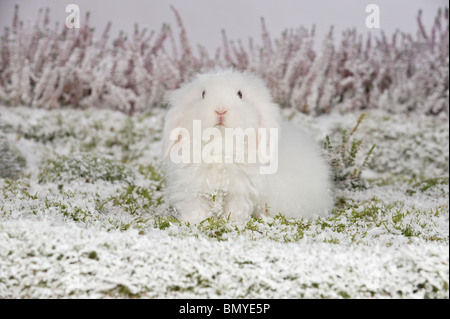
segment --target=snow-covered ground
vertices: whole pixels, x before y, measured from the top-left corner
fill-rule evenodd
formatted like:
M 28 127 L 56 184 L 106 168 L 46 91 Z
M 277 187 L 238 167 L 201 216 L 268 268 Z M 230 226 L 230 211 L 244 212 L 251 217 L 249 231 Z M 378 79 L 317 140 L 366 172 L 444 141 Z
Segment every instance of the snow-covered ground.
M 164 178 L 158 158 L 164 110 L 129 117 L 122 113 L 105 110 L 51 110 L 0 106 L 0 173 L 4 178 L 0 179 L 0 298 L 105 297 L 250 298 L 449 298 L 449 120 L 419 115 L 396 115 L 381 111 L 369 112 L 355 135 L 364 141 L 360 161 L 372 144 L 376 145 L 369 167 L 363 172 L 370 185 L 367 189 L 335 189 L 336 207 L 329 217 L 316 219 L 286 220 L 283 216 L 256 218 L 243 222 L 209 219 L 197 226 L 178 222 L 164 202 Z M 361 113 L 333 114 L 316 117 L 286 111 L 285 115 L 322 143 L 327 134 L 333 142 L 339 141 L 339 129 L 351 130 Z

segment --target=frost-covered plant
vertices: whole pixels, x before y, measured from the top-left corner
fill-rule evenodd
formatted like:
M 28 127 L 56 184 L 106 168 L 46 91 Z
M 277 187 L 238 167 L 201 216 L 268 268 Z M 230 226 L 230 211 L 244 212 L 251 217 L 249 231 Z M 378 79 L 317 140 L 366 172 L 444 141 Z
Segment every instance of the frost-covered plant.
M 341 187 L 354 189 L 355 188 L 367 188 L 367 182 L 362 175 L 363 169 L 367 167 L 370 157 L 376 145 L 374 143 L 362 160 L 361 161 L 360 150 L 364 140 L 353 137 L 353 136 L 366 115 L 362 114 L 358 119 L 356 125 L 349 133 L 344 129 L 340 130 L 341 138 L 341 144 L 333 146 L 328 135 L 326 137 L 324 143 L 324 149 L 328 151 L 333 174 L 334 182 Z
M 112 159 L 96 155 L 92 153 L 80 153 L 67 156 L 58 156 L 44 164 L 39 174 L 39 183 L 54 182 L 60 185 L 80 178 L 86 182 L 94 182 L 98 180 L 102 180 L 110 182 L 118 181 L 121 182 L 132 183 L 134 176 L 132 171 L 122 163 Z
M 58 108 L 69 106 L 76 108 L 100 107 L 119 110 L 128 113 L 144 111 L 164 104 L 163 97 L 166 91 L 178 87 L 195 73 L 218 67 L 231 67 L 254 72 L 266 81 L 277 103 L 283 106 L 314 114 L 326 113 L 333 109 L 344 111 L 357 109 L 384 108 L 394 112 L 417 112 L 435 115 L 440 114 L 449 117 L 449 8 L 440 9 L 430 30 L 426 30 L 421 20 L 421 11 L 417 17 L 418 30 L 415 36 L 397 30 L 390 38 L 382 31 L 379 36 L 365 38 L 354 29 L 343 31 L 340 43 L 335 44 L 332 27 L 317 50 L 314 45 L 316 38 L 314 29 L 302 28 L 287 30 L 278 38 L 272 39 L 262 18 L 262 44 L 258 47 L 252 38 L 247 44 L 229 39 L 223 30 L 223 43 L 211 57 L 201 44 L 196 50 L 191 46 L 180 13 L 172 7 L 180 32 L 177 40 L 170 25 L 164 24 L 159 32 L 136 28 L 133 34 L 128 36 L 123 33 L 109 41 L 109 23 L 98 40 L 89 22 L 89 14 L 83 19 L 80 29 L 69 29 L 64 26 L 50 26 L 48 10 L 40 11 L 35 23 L 20 23 L 17 6 L 10 27 L 4 29 L 0 38 L 0 102 L 10 105 L 22 104 L 42 108 Z
M 25 159 L 19 151 L 10 145 L 10 144 L 0 132 L 0 178 L 4 178 L 15 179 L 20 177 L 20 174 L 23 169 L 25 165 Z

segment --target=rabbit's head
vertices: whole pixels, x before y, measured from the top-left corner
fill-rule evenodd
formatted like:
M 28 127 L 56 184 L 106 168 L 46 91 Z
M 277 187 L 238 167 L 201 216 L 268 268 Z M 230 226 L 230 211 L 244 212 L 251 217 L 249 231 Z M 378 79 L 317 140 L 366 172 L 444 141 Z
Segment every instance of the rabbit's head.
M 273 103 L 270 93 L 262 80 L 251 74 L 232 70 L 226 70 L 205 74 L 199 74 L 191 81 L 168 95 L 168 101 L 171 107 L 167 115 L 164 131 L 164 153 L 168 154 L 171 147 L 175 142 L 169 140 L 170 132 L 176 128 L 187 128 L 190 132 L 194 120 L 200 120 L 202 129 L 215 127 L 220 128 L 240 128 L 244 129 L 251 128 L 255 129 L 262 128 L 279 128 L 279 110 L 277 105 Z

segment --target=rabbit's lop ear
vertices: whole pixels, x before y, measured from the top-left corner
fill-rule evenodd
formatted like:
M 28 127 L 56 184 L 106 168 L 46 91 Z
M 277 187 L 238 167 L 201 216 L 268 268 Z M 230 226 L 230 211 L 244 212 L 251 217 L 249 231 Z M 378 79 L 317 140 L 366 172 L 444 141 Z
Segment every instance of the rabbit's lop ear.
M 258 141 L 257 143 L 260 156 L 263 156 L 263 162 L 267 163 L 271 161 L 271 156 L 274 155 L 274 152 L 278 152 L 278 144 L 280 123 L 280 117 L 278 107 L 278 105 L 269 101 L 265 101 L 259 104 L 260 117 L 258 124 Z
M 247 78 L 246 80 L 250 83 L 251 92 L 251 96 L 249 99 L 250 103 L 257 109 L 259 114 L 258 125 L 259 128 L 264 128 L 268 129 L 273 128 L 279 128 L 280 118 L 279 106 L 275 103 L 272 102 L 272 97 L 267 87 L 263 81 L 255 76 L 251 74 L 246 74 Z
M 280 115 L 279 106 L 272 101 L 272 97 L 266 85 L 261 79 L 249 74 L 248 82 L 252 83 L 251 87 L 252 91 L 250 102 L 257 110 L 259 115 L 258 122 L 258 141 L 257 143 L 259 152 L 270 154 L 274 147 L 277 147 L 278 137 L 278 132 L 280 128 Z M 275 141 L 272 132 L 277 132 L 276 140 Z
M 260 116 L 258 124 L 260 128 L 279 128 L 280 116 L 278 106 L 277 104 L 270 102 L 264 102 L 260 103 L 258 108 L 260 112 Z
M 177 143 L 181 141 L 182 136 L 178 133 L 181 131 L 176 129 L 180 127 L 185 111 L 186 107 L 187 89 L 184 87 L 170 92 L 166 95 L 166 99 L 170 106 L 170 108 L 166 114 L 164 128 L 163 133 L 162 156 L 165 160 L 167 158 L 173 146 Z
M 185 84 L 178 89 L 170 92 L 166 95 L 166 100 L 170 106 L 170 108 L 166 116 L 163 137 L 163 158 L 167 158 L 173 146 L 181 141 L 187 133 L 186 120 L 190 117 L 189 113 L 189 109 L 196 99 L 197 101 L 202 91 L 199 82 L 199 77 L 197 76 L 193 81 Z
M 171 108 L 168 112 L 165 119 L 165 123 L 163 133 L 162 156 L 165 160 L 167 158 L 172 148 L 176 143 L 180 141 L 181 138 L 173 139 L 174 130 L 179 126 L 181 119 L 181 111 L 175 108 Z

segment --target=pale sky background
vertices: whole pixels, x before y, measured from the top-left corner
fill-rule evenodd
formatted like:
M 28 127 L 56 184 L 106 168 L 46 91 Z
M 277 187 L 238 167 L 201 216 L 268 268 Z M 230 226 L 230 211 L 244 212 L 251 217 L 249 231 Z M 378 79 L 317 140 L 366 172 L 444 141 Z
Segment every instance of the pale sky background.
M 170 23 L 177 35 L 179 31 L 173 14 L 170 8 L 171 3 L 180 11 L 191 45 L 204 44 L 211 53 L 222 43 L 221 29 L 225 29 L 229 39 L 240 39 L 247 43 L 247 39 L 252 36 L 258 44 L 261 37 L 261 27 L 260 18 L 264 17 L 272 39 L 278 38 L 285 29 L 298 27 L 302 25 L 309 28 L 315 23 L 318 43 L 333 24 L 336 37 L 345 29 L 355 27 L 362 33 L 372 32 L 376 34 L 383 30 L 389 34 L 396 29 L 413 33 L 417 30 L 416 16 L 419 9 L 423 9 L 423 21 L 427 27 L 431 26 L 439 7 L 449 6 L 446 0 L 314 0 L 310 1 L 290 0 L 125 0 L 0 0 L 0 29 L 11 24 L 15 4 L 19 4 L 20 19 L 34 21 L 40 8 L 50 8 L 52 26 L 57 20 L 62 26 L 68 13 L 64 12 L 67 4 L 74 3 L 80 7 L 81 19 L 84 19 L 86 11 L 90 12 L 90 24 L 96 28 L 96 36 L 100 37 L 108 21 L 112 22 L 111 36 L 116 36 L 120 30 L 132 33 L 135 22 L 140 26 L 159 31 L 164 22 Z M 373 3 L 380 7 L 380 29 L 367 29 L 364 23 L 368 14 L 365 10 L 366 6 Z

